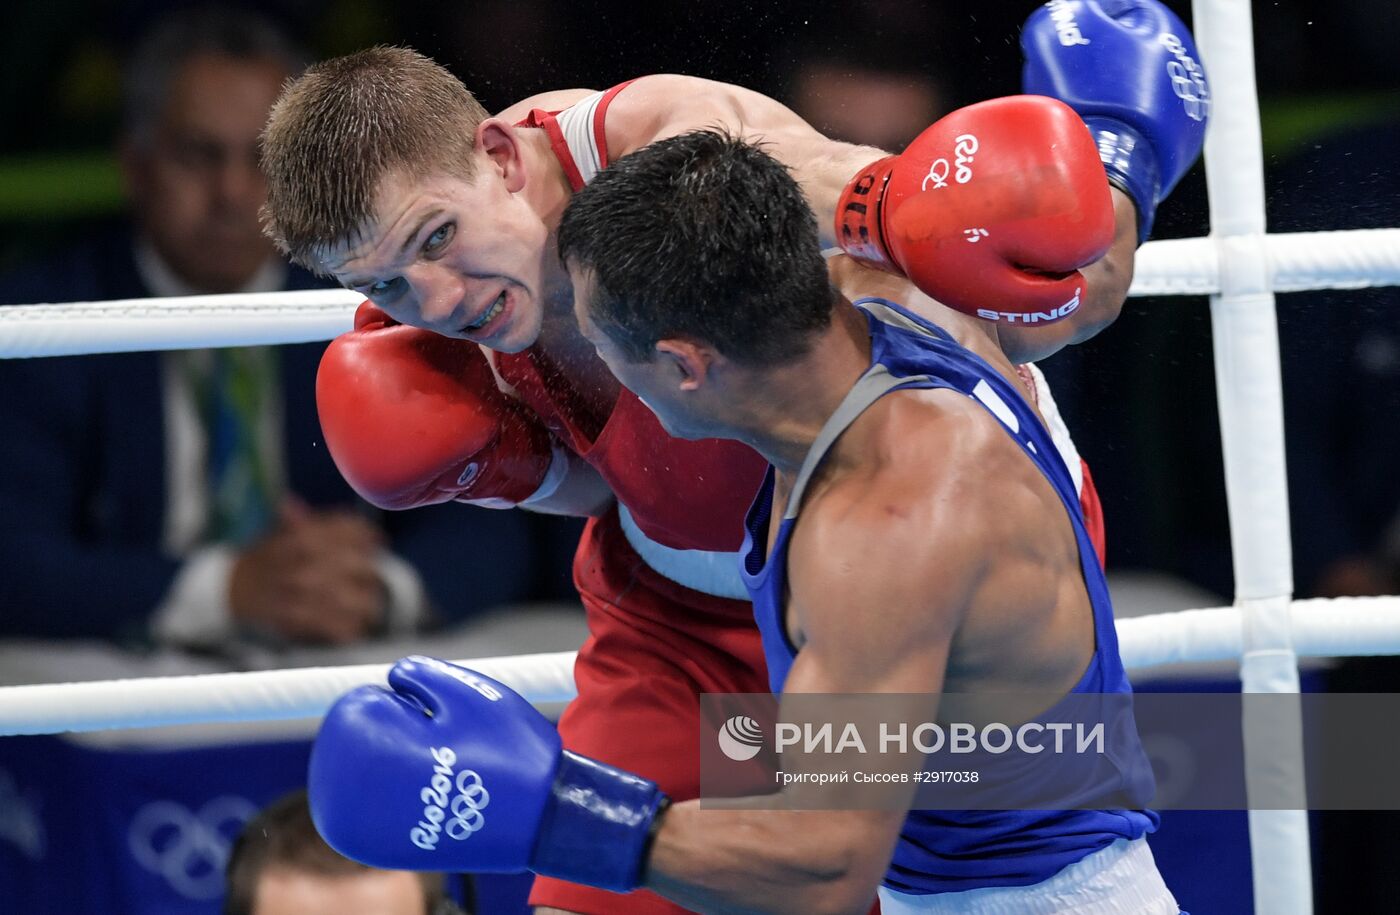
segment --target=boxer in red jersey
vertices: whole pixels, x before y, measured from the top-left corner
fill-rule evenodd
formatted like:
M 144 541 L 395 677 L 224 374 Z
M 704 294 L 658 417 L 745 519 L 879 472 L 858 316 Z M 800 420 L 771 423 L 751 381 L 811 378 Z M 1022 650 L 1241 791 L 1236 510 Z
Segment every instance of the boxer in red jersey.
M 695 797 L 698 787 L 698 692 L 767 691 L 761 646 L 732 554 L 742 542 L 742 517 L 764 467 L 757 455 L 734 442 L 682 442 L 667 437 L 649 410 L 615 381 L 574 325 L 569 279 L 554 251 L 553 233 L 568 197 L 610 160 L 657 139 L 708 125 L 758 137 L 798 176 L 831 240 L 844 240 L 861 257 L 907 273 L 934 296 L 958 301 L 959 290 L 939 288 L 940 275 L 976 274 L 996 315 L 1049 315 L 1047 301 L 1078 303 L 1063 319 L 1040 326 L 983 322 L 942 309 L 930 318 L 994 336 L 1010 357 L 1021 362 L 1092 334 L 1115 317 L 1127 290 L 1137 238 L 1135 205 L 1106 182 L 1095 152 L 1047 100 L 956 113 L 932 128 L 925 148 L 891 160 L 879 151 L 826 140 L 777 102 L 737 87 L 679 76 L 648 76 L 600 94 L 579 89 L 536 96 L 490 119 L 451 75 L 410 51 L 377 49 L 317 65 L 283 94 L 265 133 L 269 230 L 293 257 L 369 296 L 352 331 L 328 348 L 317 387 L 327 443 L 346 477 L 372 503 L 399 508 L 451 499 L 593 514 L 574 563 L 592 634 L 575 665 L 579 694 L 559 725 L 569 748 L 653 778 L 675 798 Z M 886 175 L 888 186 L 941 182 L 948 211 L 990 226 L 986 238 L 1012 237 L 1022 248 L 1000 252 L 919 211 L 902 224 L 930 244 L 925 252 L 906 239 L 882 248 L 896 200 L 864 203 Z M 537 906 L 578 913 L 673 912 L 676 907 L 644 892 L 626 897 L 540 879 L 531 898 Z M 957 141 L 1011 130 L 1006 142 L 983 144 L 972 166 L 958 162 Z M 958 197 L 962 167 L 972 167 L 996 193 Z M 1038 224 L 1045 256 L 1037 262 L 1024 237 L 1027 225 Z M 491 367 L 473 343 L 493 351 Z

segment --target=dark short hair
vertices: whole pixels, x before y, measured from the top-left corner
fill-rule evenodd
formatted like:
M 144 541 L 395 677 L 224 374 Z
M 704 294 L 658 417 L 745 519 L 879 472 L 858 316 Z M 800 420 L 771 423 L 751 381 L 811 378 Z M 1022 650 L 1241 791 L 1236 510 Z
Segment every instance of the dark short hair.
M 226 867 L 226 893 L 223 910 L 224 915 L 250 915 L 254 910 L 259 882 L 265 872 L 278 869 L 332 878 L 354 876 L 369 872 L 371 868 L 346 858 L 330 848 L 316 831 L 310 812 L 306 792 L 302 789 L 287 795 L 268 806 L 247 823 L 235 842 Z M 425 915 L 432 915 L 444 909 L 445 893 L 443 875 L 435 873 L 417 874 L 423 889 Z
M 814 214 L 786 167 L 753 143 L 707 129 L 661 140 L 616 161 L 571 200 L 557 234 L 561 258 L 593 272 L 595 291 L 587 305 L 590 319 L 634 361 L 651 360 L 657 341 L 671 336 L 707 342 L 738 363 L 757 365 L 787 362 L 807 352 L 814 334 L 829 325 L 833 299 Z

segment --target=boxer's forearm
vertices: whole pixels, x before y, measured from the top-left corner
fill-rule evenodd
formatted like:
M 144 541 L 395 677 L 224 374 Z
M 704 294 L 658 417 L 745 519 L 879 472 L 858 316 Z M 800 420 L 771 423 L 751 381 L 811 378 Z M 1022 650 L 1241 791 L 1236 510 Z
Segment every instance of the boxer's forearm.
M 1138 239 L 1136 208 L 1128 196 L 1115 188 L 1112 192 L 1115 212 L 1115 238 L 1107 253 L 1096 262 L 1081 269 L 1087 283 L 1079 309 L 1067 318 L 1049 324 L 999 325 L 998 336 L 1002 349 L 1012 362 L 1019 364 L 1046 359 L 1067 345 L 1080 343 L 1090 339 L 1114 322 L 1121 312 L 1132 280 Z
M 821 144 L 792 144 L 793 149 L 780 149 L 775 153 L 780 159 L 791 166 L 816 217 L 823 249 L 840 246 L 840 241 L 836 235 L 836 211 L 843 192 L 854 176 L 869 164 L 890 155 L 885 151 L 874 147 L 857 145 L 824 139 Z
M 607 120 L 607 142 L 614 159 L 661 139 L 700 129 L 722 130 L 762 144 L 763 148 L 790 168 L 815 212 L 823 248 L 835 245 L 835 210 L 844 188 L 857 172 L 888 153 L 879 149 L 828 139 L 805 121 L 801 116 L 773 98 L 740 86 L 672 74 L 661 74 L 640 78 L 612 101 Z
M 868 911 L 893 849 L 901 818 L 886 811 L 735 809 L 702 809 L 699 800 L 675 804 L 665 813 L 647 864 L 645 887 L 698 912 L 809 913 L 862 913 Z M 755 798 L 755 803 L 771 806 L 772 798 Z

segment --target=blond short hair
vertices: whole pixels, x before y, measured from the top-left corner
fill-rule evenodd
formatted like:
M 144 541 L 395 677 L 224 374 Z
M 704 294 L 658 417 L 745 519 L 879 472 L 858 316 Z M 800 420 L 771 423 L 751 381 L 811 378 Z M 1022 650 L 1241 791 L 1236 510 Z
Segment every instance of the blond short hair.
M 489 114 L 457 78 L 432 60 L 410 49 L 380 46 L 316 64 L 287 85 L 272 110 L 262 136 L 262 166 L 268 181 L 268 199 L 262 211 L 264 230 L 284 254 L 307 268 L 319 270 L 315 252 L 318 248 L 356 240 L 367 221 L 374 216 L 374 197 L 384 177 L 395 171 L 415 180 L 439 174 L 472 178 L 476 128 Z

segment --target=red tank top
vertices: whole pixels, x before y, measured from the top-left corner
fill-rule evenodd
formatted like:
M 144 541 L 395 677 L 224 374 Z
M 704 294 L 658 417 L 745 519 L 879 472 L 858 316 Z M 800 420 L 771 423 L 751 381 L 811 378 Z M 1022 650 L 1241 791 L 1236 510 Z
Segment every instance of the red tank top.
M 572 381 L 551 369 L 549 361 L 532 346 L 517 354 L 496 354 L 497 369 L 563 442 L 600 472 L 645 537 L 673 550 L 736 552 L 743 540 L 743 517 L 762 479 L 766 463 L 755 451 L 737 442 L 716 440 L 687 441 L 669 437 L 651 411 L 632 393 L 624 388 L 596 439 L 587 436 L 584 413 Z M 575 192 L 608 163 L 603 119 L 612 100 L 629 82 L 588 97 L 560 113 L 534 109 L 520 125 L 544 130 Z

